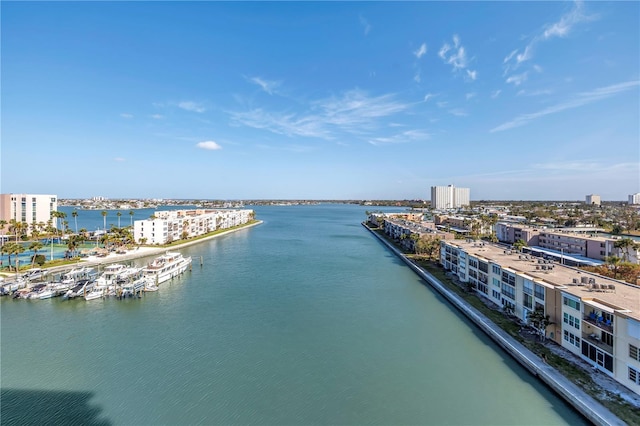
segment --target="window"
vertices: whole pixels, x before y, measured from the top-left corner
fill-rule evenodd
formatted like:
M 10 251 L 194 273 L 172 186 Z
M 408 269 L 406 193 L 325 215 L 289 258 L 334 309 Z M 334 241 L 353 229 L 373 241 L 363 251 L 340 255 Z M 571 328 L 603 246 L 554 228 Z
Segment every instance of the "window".
M 564 313 L 564 315 L 563 322 L 579 330 L 580 328 L 580 320 L 577 318 L 567 313 Z
M 523 305 L 527 308 L 532 309 L 533 307 L 533 300 L 532 296 L 528 294 L 524 294 L 523 301 Z
M 576 348 L 580 348 L 580 338 L 571 333 L 566 330 L 564 330 L 564 340 L 568 342 L 572 345 L 578 347 Z
M 640 353 L 638 347 L 637 347 L 633 345 L 629 344 L 629 357 L 635 360 L 640 361 Z
M 497 287 L 500 288 L 501 286 L 501 284 L 499 280 L 495 278 L 492 278 L 492 284 Z
M 496 265 L 492 265 L 492 272 L 495 274 L 500 275 L 501 271 L 501 269 L 500 267 Z
M 515 300 L 515 288 L 510 286 L 503 283 L 501 291 L 502 295 L 503 295 L 513 300 Z
M 533 294 L 533 283 L 530 281 L 525 279 L 523 283 L 523 289 L 524 293 L 529 295 Z
M 534 288 L 535 297 L 539 299 L 544 300 L 545 298 L 545 290 L 543 286 L 536 284 L 535 283 Z
M 500 294 L 502 293 L 498 292 L 500 291 L 492 290 L 492 297 L 495 299 L 500 299 Z
M 574 300 L 567 297 L 563 297 L 563 304 L 572 308 L 576 310 L 580 311 L 580 302 Z
M 628 367 L 628 379 L 636 384 L 640 385 L 640 374 L 637 370 L 632 367 Z

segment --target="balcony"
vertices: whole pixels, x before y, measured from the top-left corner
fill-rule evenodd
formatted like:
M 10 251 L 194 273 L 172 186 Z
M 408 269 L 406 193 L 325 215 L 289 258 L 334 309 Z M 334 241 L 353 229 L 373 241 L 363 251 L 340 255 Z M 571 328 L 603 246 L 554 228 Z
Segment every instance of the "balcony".
M 614 330 L 613 321 L 602 316 L 602 314 L 597 312 L 590 312 L 589 314 L 584 316 L 583 319 L 586 322 L 591 325 L 613 334 Z
M 609 354 L 613 354 L 613 346 L 607 344 L 601 340 L 599 334 L 595 333 L 582 333 L 582 339 L 587 342 L 608 353 Z

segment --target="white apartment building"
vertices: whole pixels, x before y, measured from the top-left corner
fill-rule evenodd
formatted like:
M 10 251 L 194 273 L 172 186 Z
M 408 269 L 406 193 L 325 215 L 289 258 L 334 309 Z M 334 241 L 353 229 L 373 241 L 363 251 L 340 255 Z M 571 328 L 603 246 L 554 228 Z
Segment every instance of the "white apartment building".
M 630 194 L 628 197 L 628 203 L 631 205 L 639 205 L 640 203 L 640 193 L 636 193 L 634 194 Z
M 18 222 L 25 222 L 29 224 L 42 222 L 47 223 L 51 218 L 51 212 L 57 211 L 58 205 L 58 199 L 56 195 L 46 194 L 13 194 L 0 194 L 0 219 L 9 222 L 14 219 Z M 8 230 L 8 224 L 4 227 L 3 231 Z
M 470 205 L 470 188 L 457 188 L 453 185 L 446 186 L 431 186 L 431 207 L 435 209 L 452 209 Z
M 446 269 L 453 272 L 459 281 L 466 283 L 480 296 L 493 302 L 526 323 L 528 315 L 537 309 L 542 309 L 552 322 L 545 331 L 545 336 L 591 364 L 595 368 L 610 376 L 636 393 L 640 394 L 640 287 L 510 250 L 484 242 L 450 240 L 441 242 L 440 262 Z
M 590 194 L 592 195 L 587 195 L 585 198 L 587 206 L 588 205 L 595 205 L 600 206 L 601 204 L 601 197 L 598 195 Z
M 254 210 L 242 209 L 244 210 L 179 210 L 159 211 L 152 217 L 147 219 L 134 221 L 134 239 L 137 243 L 141 243 L 143 239 L 146 244 L 165 244 L 182 239 L 205 234 L 216 230 L 229 228 L 249 222 L 254 216 Z

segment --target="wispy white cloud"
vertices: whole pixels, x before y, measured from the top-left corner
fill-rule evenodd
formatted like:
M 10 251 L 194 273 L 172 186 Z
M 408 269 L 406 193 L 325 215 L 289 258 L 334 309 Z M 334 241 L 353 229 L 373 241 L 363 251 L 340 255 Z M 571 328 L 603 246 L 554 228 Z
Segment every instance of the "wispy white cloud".
M 436 103 L 436 104 L 438 108 L 443 108 L 447 106 L 448 106 L 449 103 L 446 101 L 440 101 Z
M 182 101 L 178 103 L 178 107 L 185 110 L 193 112 L 202 113 L 206 111 L 206 109 L 202 103 L 200 103 L 192 101 Z
M 424 97 L 424 102 L 428 102 L 427 101 L 437 95 L 431 93 L 427 93 Z
M 367 35 L 368 35 L 372 28 L 372 27 L 366 18 L 364 18 L 361 14 L 359 17 L 359 21 L 362 27 L 363 27 L 365 37 Z
M 468 114 L 466 111 L 461 108 L 454 108 L 447 111 L 454 116 L 463 117 L 468 116 Z
M 255 84 L 259 86 L 267 93 L 271 95 L 275 93 L 276 89 L 280 86 L 281 82 L 275 81 L 270 81 L 263 79 L 260 77 L 253 77 L 248 80 Z
M 419 59 L 427 53 L 427 47 L 426 43 L 422 43 L 420 47 L 415 51 L 413 53 L 416 57 L 417 58 Z
M 396 100 L 394 95 L 369 96 L 366 92 L 359 90 L 351 90 L 337 97 L 332 97 L 311 102 L 308 110 L 300 113 L 288 112 L 270 112 L 260 108 L 242 112 L 230 112 L 232 123 L 270 131 L 277 134 L 333 139 L 341 133 L 348 133 L 354 135 L 362 135 L 367 134 L 380 125 L 380 119 L 390 117 L 408 109 L 411 105 Z
M 409 130 L 387 137 L 377 137 L 369 139 L 369 143 L 376 146 L 391 144 L 405 143 L 428 140 L 431 136 L 430 134 L 424 131 L 420 130 Z
M 576 25 L 597 19 L 597 16 L 585 14 L 583 2 L 579 0 L 574 2 L 573 8 L 563 16 L 556 22 L 543 25 L 540 31 L 532 37 L 526 46 L 521 49 L 516 49 L 512 51 L 504 58 L 503 62 L 505 65 L 505 75 L 517 69 L 523 63 L 532 59 L 535 49 L 540 42 L 547 41 L 559 37 L 564 37 L 568 36 Z M 537 65 L 533 65 L 537 72 L 541 72 L 541 68 Z
M 452 40 L 452 45 L 446 42 L 443 45 L 438 52 L 438 56 L 447 64 L 452 66 L 454 72 L 468 68 L 468 60 L 466 51 L 460 40 L 458 35 L 454 33 Z M 477 78 L 477 72 L 473 70 L 466 70 L 466 76 L 468 80 L 473 81 Z
M 121 112 L 120 117 L 127 119 L 131 119 L 135 116 L 134 115 L 127 113 L 122 113 Z
M 523 114 L 508 122 L 502 124 L 490 130 L 492 133 L 506 130 L 522 126 L 527 124 L 531 121 L 548 115 L 579 107 L 608 98 L 623 92 L 637 88 L 640 84 L 640 81 L 630 81 L 595 89 L 595 90 L 579 93 L 574 97 L 566 101 L 546 108 L 538 112 L 527 114 Z
M 126 159 L 122 157 L 115 157 L 113 160 L 117 162 L 122 162 L 126 161 Z
M 421 81 L 421 76 L 420 71 L 417 71 L 414 76 L 414 78 L 413 78 L 416 83 L 420 83 Z
M 548 95 L 553 93 L 553 91 L 548 89 L 544 89 L 532 90 L 533 91 L 521 89 L 523 90 L 518 91 L 517 94 L 519 96 L 530 96 L 532 97 L 537 96 Z
M 150 117 L 157 120 L 160 120 L 165 118 L 165 116 L 160 114 L 152 114 Z
M 501 91 L 500 89 L 496 90 L 491 93 L 491 98 L 495 99 L 496 98 L 500 95 Z
M 219 145 L 219 144 L 214 141 L 203 141 L 196 144 L 196 147 L 206 150 L 219 150 L 223 148 Z
M 473 98 L 478 94 L 474 92 L 470 92 L 465 95 L 466 100 L 469 100 Z
M 524 72 L 524 73 L 509 76 L 506 80 L 507 83 L 511 83 L 517 86 L 523 83 L 523 82 L 527 80 L 528 76 L 528 72 Z

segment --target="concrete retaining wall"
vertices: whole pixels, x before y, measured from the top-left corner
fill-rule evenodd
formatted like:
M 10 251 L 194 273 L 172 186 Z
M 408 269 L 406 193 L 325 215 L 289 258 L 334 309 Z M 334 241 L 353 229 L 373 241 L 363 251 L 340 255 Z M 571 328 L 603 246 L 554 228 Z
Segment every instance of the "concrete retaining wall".
M 511 356 L 533 374 L 545 383 L 568 402 L 579 412 L 596 425 L 625 425 L 625 423 L 554 368 L 546 364 L 535 354 L 520 343 L 457 295 L 445 287 L 440 281 L 409 259 L 394 246 L 376 232 L 372 230 L 363 223 L 366 228 L 402 260 L 428 284 L 437 291 L 466 316 Z

